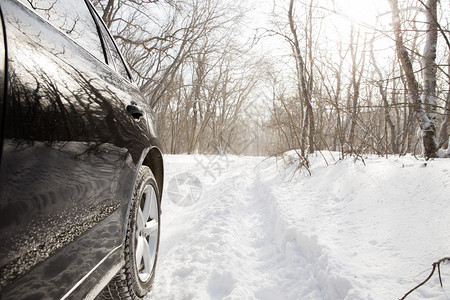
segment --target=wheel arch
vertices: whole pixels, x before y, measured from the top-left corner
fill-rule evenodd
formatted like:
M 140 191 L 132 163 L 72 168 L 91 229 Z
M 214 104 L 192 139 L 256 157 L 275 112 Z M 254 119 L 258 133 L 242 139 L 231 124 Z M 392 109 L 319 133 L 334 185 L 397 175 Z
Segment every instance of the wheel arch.
M 155 177 L 158 188 L 160 195 L 161 200 L 162 198 L 163 187 L 164 179 L 164 170 L 163 157 L 162 153 L 160 149 L 156 147 L 152 147 L 148 152 L 145 157 L 143 161 L 142 165 L 149 167 Z

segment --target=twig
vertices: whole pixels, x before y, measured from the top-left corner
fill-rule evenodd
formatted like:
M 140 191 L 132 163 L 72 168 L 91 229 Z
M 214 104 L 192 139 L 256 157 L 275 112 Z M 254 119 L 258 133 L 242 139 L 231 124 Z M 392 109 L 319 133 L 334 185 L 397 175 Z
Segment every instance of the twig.
M 425 284 L 432 276 L 433 275 L 436 268 L 437 266 L 438 270 L 439 278 L 441 286 L 442 288 L 442 282 L 440 270 L 440 264 L 445 261 L 450 261 L 450 257 L 445 257 L 434 263 L 433 262 L 433 267 L 431 272 L 429 276 L 421 283 L 414 288 L 412 289 L 401 298 L 399 299 L 402 300 L 403 300 L 410 294 L 421 286 Z

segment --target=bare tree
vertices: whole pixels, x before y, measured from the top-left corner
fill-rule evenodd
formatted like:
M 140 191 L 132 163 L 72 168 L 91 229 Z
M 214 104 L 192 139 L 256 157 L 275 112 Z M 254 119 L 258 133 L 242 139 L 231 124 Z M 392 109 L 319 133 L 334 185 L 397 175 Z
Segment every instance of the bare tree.
M 349 103 L 348 108 L 350 111 L 348 115 L 349 125 L 347 143 L 351 150 L 351 152 L 355 151 L 354 143 L 355 135 L 355 127 L 357 126 L 358 114 L 358 103 L 360 95 L 361 81 L 363 76 L 363 72 L 365 65 L 365 49 L 366 42 L 362 43 L 364 49 L 360 50 L 358 49 L 360 44 L 359 40 L 360 36 L 359 31 L 356 35 L 356 41 L 355 38 L 354 29 L 352 28 L 350 35 L 350 45 L 349 49 L 351 60 L 351 93 L 349 93 Z M 360 55 L 358 59 L 358 54 Z
M 397 154 L 399 153 L 396 137 L 396 126 L 391 116 L 390 111 L 390 105 L 388 99 L 388 97 L 386 80 L 384 80 L 383 75 L 379 67 L 378 67 L 376 59 L 374 53 L 373 44 L 373 40 L 372 40 L 370 52 L 371 57 L 371 61 L 376 73 L 377 73 L 378 79 L 375 79 L 375 82 L 379 90 L 382 100 L 384 107 L 385 122 L 388 126 L 390 130 L 390 138 L 392 150 L 392 153 Z
M 437 31 L 436 18 L 436 10 L 437 0 L 429 0 L 427 8 L 427 29 L 426 42 L 423 59 L 424 87 L 424 92 L 421 100 L 420 94 L 419 85 L 415 75 L 408 51 L 403 42 L 402 30 L 400 20 L 400 13 L 397 0 L 389 0 L 392 11 L 392 19 L 396 45 L 397 54 L 405 74 L 410 100 L 414 107 L 422 134 L 424 150 L 424 154 L 426 158 L 436 157 L 438 148 L 435 137 L 436 131 L 436 100 L 435 96 L 436 70 L 435 60 L 436 56 Z
M 393 153 L 405 154 L 416 150 L 419 140 L 424 145 L 426 159 L 435 156 L 440 145 L 447 148 L 450 101 L 443 93 L 447 90 L 449 74 L 438 62 L 448 61 L 448 50 L 440 51 L 444 47 L 450 48 L 447 27 L 439 25 L 437 0 L 409 0 L 421 4 L 399 9 L 397 0 L 390 0 L 395 41 L 395 45 L 377 53 L 372 40 L 389 37 L 389 30 L 372 28 L 372 32 L 353 23 L 354 28 L 337 26 L 335 31 L 345 28 L 338 36 L 330 38 L 323 34 L 329 20 L 346 13 L 331 9 L 338 1 L 291 0 L 287 3 L 274 2 L 273 27 L 265 31 L 265 35 L 285 39 L 283 54 L 272 52 L 272 57 L 263 57 L 260 51 L 252 49 L 260 37 L 243 44 L 240 23 L 245 12 L 238 8 L 239 4 L 217 0 L 190 0 L 182 1 L 160 0 L 93 0 L 137 77 L 136 81 L 157 113 L 160 134 L 168 152 L 175 153 L 185 152 L 190 153 L 202 152 L 217 153 L 235 152 L 250 139 L 258 139 L 256 150 L 270 149 L 273 154 L 296 148 L 306 167 L 308 154 L 321 149 L 340 151 L 342 156 L 349 154 L 358 155 L 368 152 L 383 155 Z M 271 114 L 267 118 L 253 106 L 264 83 L 272 95 Z M 436 140 L 436 132 L 439 128 L 439 146 Z M 415 134 L 419 126 L 421 137 Z M 444 44 L 437 40 L 439 33 Z M 365 38 L 374 35 L 370 42 Z M 262 68 L 260 61 L 267 61 Z
M 294 54 L 295 64 L 297 72 L 297 81 L 298 95 L 305 109 L 300 136 L 301 134 L 301 145 L 302 155 L 305 155 L 306 137 L 308 137 L 308 144 L 307 153 L 314 153 L 314 139 L 315 131 L 314 116 L 312 102 L 312 94 L 311 96 L 313 82 L 312 78 L 312 74 L 307 72 L 299 42 L 296 26 L 294 19 L 294 0 L 290 0 L 288 14 L 289 26 L 292 36 L 289 40 Z M 312 21 L 312 0 L 311 0 L 309 4 L 308 17 L 310 22 Z M 309 24 L 309 30 L 305 30 L 311 38 L 311 30 L 312 32 L 311 23 Z M 311 48 L 312 41 L 309 38 L 309 54 L 312 55 Z M 310 76 L 308 85 L 307 78 L 308 76 Z

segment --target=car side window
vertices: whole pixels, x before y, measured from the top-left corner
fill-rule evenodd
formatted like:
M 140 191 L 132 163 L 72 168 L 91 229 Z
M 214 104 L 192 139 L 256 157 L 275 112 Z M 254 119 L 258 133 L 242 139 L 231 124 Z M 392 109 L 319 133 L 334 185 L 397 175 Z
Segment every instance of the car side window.
M 106 47 L 108 48 L 111 55 L 114 66 L 116 71 L 125 78 L 130 79 L 130 77 L 127 71 L 127 69 L 116 46 L 107 30 L 104 26 L 100 20 L 98 20 L 99 23 L 101 28 L 102 34 L 104 38 L 106 41 Z
M 105 61 L 103 50 L 100 38 L 98 34 L 97 28 L 93 18 L 86 4 L 83 0 L 23 0 L 20 2 L 25 2 L 34 9 L 35 12 L 66 34 L 77 43 L 101 61 Z
M 129 76 L 127 70 L 117 49 L 110 36 L 108 35 L 107 37 L 106 35 L 107 43 L 111 52 L 112 57 L 116 68 L 116 71 L 120 73 L 124 78 L 129 78 Z

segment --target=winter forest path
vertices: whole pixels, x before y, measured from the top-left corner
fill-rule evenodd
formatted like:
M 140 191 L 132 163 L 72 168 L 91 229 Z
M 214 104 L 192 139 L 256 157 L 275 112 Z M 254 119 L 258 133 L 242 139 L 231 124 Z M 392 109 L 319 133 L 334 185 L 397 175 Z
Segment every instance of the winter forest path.
M 295 243 L 284 245 L 284 251 L 280 251 L 276 216 L 271 205 L 273 197 L 262 178 L 266 175 L 258 165 L 262 158 L 253 159 L 228 161 L 226 166 L 222 164 L 223 169 L 212 184 L 204 184 L 207 174 L 201 165 L 194 165 L 188 172 L 198 178 L 202 189 L 201 198 L 188 201 L 190 205 L 178 206 L 171 202 L 163 205 L 161 246 L 156 278 L 152 294 L 159 299 L 223 299 L 228 297 L 235 299 L 294 299 L 306 294 L 311 298 L 322 298 L 317 287 L 318 283 L 312 276 L 307 260 L 297 248 Z M 186 166 L 183 161 L 179 167 L 175 163 L 167 168 L 177 174 L 168 174 L 169 177 L 182 173 Z M 166 195 L 164 201 L 170 202 L 170 195 Z M 192 177 L 184 181 L 193 183 Z

